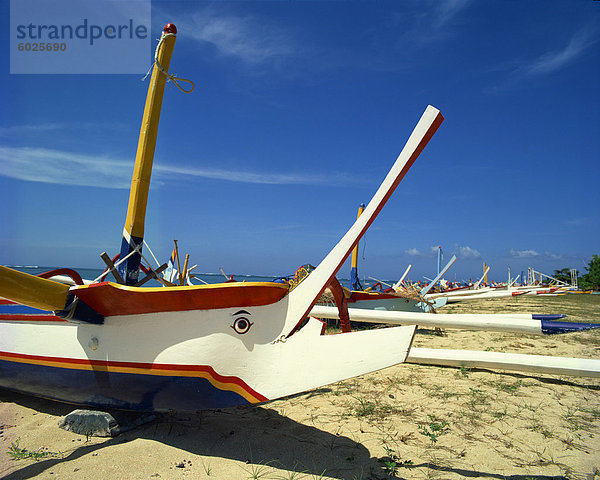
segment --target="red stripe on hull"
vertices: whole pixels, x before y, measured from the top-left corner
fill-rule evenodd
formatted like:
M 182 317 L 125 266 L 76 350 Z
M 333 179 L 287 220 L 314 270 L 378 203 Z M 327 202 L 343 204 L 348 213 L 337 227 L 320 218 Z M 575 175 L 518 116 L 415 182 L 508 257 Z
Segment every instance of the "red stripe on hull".
M 187 287 L 153 288 L 127 287 L 112 283 L 107 282 L 79 287 L 75 287 L 71 291 L 97 312 L 105 316 L 141 314 L 151 313 L 217 309 L 235 307 L 249 307 L 266 305 L 274 303 L 282 299 L 287 294 L 289 286 L 283 284 L 273 283 L 233 283 Z
M 38 315 L 16 314 L 0 314 L 0 321 L 13 321 L 36 322 L 66 322 L 66 321 L 54 315 Z

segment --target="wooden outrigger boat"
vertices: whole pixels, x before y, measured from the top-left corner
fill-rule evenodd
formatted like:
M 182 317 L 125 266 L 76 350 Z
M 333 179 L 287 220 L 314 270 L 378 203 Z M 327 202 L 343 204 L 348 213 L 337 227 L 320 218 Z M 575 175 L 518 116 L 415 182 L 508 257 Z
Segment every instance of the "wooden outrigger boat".
M 119 263 L 115 270 L 109 257 L 103 256 L 118 281 L 86 284 L 72 272 L 62 271 L 73 279 L 74 286 L 0 267 L 0 296 L 6 299 L 0 306 L 0 387 L 87 406 L 139 410 L 198 410 L 261 402 L 297 393 L 406 361 L 415 330 L 414 325 L 323 336 L 324 323 L 308 315 L 319 297 L 331 282 L 356 243 L 361 238 L 443 121 L 440 111 L 428 106 L 396 161 L 361 216 L 311 274 L 295 288 L 276 282 L 253 282 L 153 287 L 138 286 L 150 277 L 159 278 L 158 271 L 152 270 L 147 278 L 138 279 L 142 257 L 146 205 L 162 98 L 177 31 L 172 24 L 166 25 L 157 49 L 140 135 Z
M 376 282 L 373 287 L 364 288 L 359 279 L 358 272 L 358 254 L 359 246 L 357 242 L 352 252 L 350 278 L 351 290 L 346 290 L 345 300 L 351 308 L 387 311 L 418 312 L 430 312 L 446 304 L 445 298 L 428 301 L 425 296 L 429 289 L 447 270 L 456 258 L 455 257 L 436 280 L 432 281 L 429 287 L 420 291 L 414 290 L 406 290 L 400 286 L 409 268 L 398 283 L 388 288 L 383 288 L 382 282 Z M 365 205 L 361 204 L 358 209 L 357 220 L 365 210 Z

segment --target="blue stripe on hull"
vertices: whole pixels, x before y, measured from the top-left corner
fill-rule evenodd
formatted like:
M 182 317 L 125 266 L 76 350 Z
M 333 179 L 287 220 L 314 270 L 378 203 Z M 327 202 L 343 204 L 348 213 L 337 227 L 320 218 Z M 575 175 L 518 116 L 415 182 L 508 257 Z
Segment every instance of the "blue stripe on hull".
M 52 314 L 52 312 L 38 309 L 19 304 L 11 304 L 7 305 L 0 305 L 0 314 L 35 314 L 39 315 L 46 314 Z
M 166 411 L 171 410 L 190 411 L 228 407 L 249 404 L 247 400 L 235 392 L 221 390 L 215 387 L 207 379 L 196 377 L 166 376 L 71 369 L 30 364 L 0 360 L 0 387 L 25 393 L 66 402 L 94 407 L 144 411 Z

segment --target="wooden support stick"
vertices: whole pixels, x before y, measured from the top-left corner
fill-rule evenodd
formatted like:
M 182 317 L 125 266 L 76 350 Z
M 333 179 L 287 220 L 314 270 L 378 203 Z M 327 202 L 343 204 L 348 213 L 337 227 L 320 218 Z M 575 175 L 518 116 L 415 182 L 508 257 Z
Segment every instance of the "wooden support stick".
M 164 263 L 164 264 L 157 268 L 156 270 L 154 269 L 141 280 L 137 282 L 137 283 L 133 286 L 138 287 L 142 285 L 155 278 L 160 282 L 163 283 L 163 279 L 159 276 L 160 273 L 165 270 L 168 266 L 168 264 Z
M 189 260 L 190 255 L 188 254 L 186 254 L 186 258 L 185 258 L 183 270 L 180 274 L 180 285 L 184 285 L 187 274 L 187 268 Z
M 178 275 L 179 279 L 181 278 L 180 275 L 181 270 L 180 263 L 178 248 L 177 240 L 175 239 L 174 238 L 175 250 L 175 254 L 176 258 Z M 180 282 L 179 282 L 180 284 L 182 283 Z
M 116 280 L 119 284 L 123 284 L 125 283 L 123 279 L 117 270 L 114 264 L 111 259 L 106 252 L 102 252 L 100 256 L 101 258 L 107 266 L 109 270 L 113 275 Z

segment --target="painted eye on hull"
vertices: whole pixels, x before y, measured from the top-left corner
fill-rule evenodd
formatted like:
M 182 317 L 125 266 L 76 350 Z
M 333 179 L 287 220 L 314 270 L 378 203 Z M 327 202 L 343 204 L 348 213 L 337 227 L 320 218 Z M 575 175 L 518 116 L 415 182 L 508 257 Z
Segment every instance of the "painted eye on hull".
M 247 333 L 253 324 L 246 318 L 244 317 L 240 317 L 235 320 L 233 325 L 232 326 L 235 332 L 239 334 L 243 334 Z

